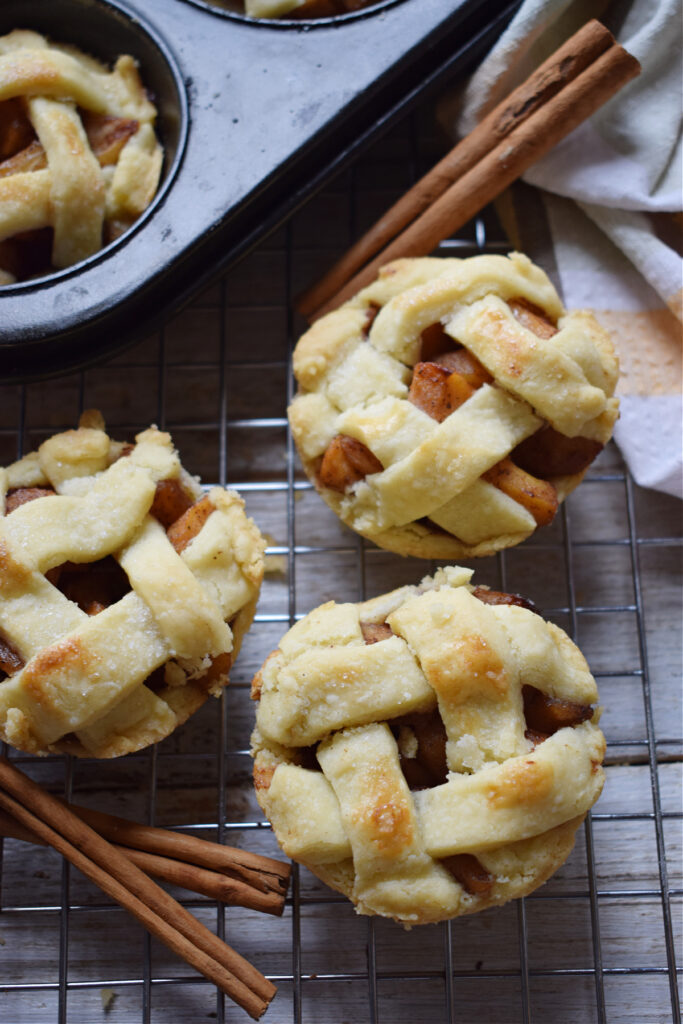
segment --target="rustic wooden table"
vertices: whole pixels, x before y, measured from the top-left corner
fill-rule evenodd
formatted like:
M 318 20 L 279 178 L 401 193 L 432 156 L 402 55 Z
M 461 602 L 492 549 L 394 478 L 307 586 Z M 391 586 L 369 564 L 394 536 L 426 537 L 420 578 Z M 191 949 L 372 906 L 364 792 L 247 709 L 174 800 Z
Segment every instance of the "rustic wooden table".
M 542 889 L 525 900 L 449 924 L 406 931 L 392 922 L 363 918 L 305 870 L 299 870 L 281 920 L 174 893 L 277 983 L 279 992 L 265 1019 L 272 1022 L 424 1024 L 544 1024 L 652 1024 L 677 1019 L 675 949 L 681 930 L 681 670 L 680 503 L 635 486 L 615 447 L 609 446 L 551 526 L 520 547 L 474 565 L 478 582 L 524 593 L 579 641 L 599 682 L 608 744 L 606 788 L 566 865 Z M 357 600 L 421 578 L 435 566 L 381 552 L 343 528 L 305 482 L 288 440 L 285 413 L 290 386 L 288 348 L 302 326 L 291 314 L 291 297 L 433 161 L 442 145 L 428 119 L 413 116 L 395 130 L 160 332 L 103 366 L 47 382 L 0 389 L 0 464 L 6 464 L 56 430 L 75 425 L 82 407 L 100 407 L 114 436 L 128 438 L 152 420 L 171 431 L 187 468 L 211 482 L 236 484 L 270 543 L 268 571 L 256 621 L 236 664 L 230 689 L 159 747 L 112 762 L 19 758 L 30 775 L 78 802 L 277 855 L 277 846 L 252 795 L 248 741 L 254 715 L 248 692 L 251 676 L 294 618 L 326 599 Z M 49 850 L 4 841 L 0 923 L 0 1018 L 5 1024 L 236 1021 L 248 1018 L 143 932 L 137 924 Z M 487 216 L 453 243 L 458 255 L 507 249 Z

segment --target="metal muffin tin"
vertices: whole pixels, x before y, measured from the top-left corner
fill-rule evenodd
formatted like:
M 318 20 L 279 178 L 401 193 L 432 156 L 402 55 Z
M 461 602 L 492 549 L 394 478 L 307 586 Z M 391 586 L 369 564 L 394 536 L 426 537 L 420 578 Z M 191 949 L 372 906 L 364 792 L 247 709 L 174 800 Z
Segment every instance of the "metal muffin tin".
M 0 7 L 0 35 L 17 28 L 32 28 L 58 41 L 71 43 L 111 64 L 120 53 L 130 53 L 139 61 L 143 81 L 157 102 L 165 161 L 161 188 L 150 208 L 124 236 L 81 264 L 34 280 L 0 288 L 0 379 L 13 380 L 47 377 L 100 361 L 148 332 L 282 221 L 361 146 L 425 94 L 481 55 L 519 4 L 503 0 L 384 0 L 353 14 L 313 21 L 256 21 L 201 0 L 5 0 Z

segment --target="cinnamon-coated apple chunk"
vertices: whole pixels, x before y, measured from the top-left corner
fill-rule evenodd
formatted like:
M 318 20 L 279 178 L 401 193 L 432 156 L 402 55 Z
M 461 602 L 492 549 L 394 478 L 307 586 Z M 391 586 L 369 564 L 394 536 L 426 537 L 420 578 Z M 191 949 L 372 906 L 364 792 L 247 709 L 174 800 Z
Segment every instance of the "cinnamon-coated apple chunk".
M 477 385 L 472 385 L 466 377 L 457 372 L 451 372 L 446 381 L 446 385 L 449 399 L 453 412 L 466 402 L 475 392 Z
M 149 512 L 167 529 L 189 510 L 194 503 L 192 498 L 188 494 L 178 479 L 170 479 L 157 482 L 153 503 Z
M 374 623 L 369 622 L 367 623 L 361 622 L 360 624 L 363 637 L 365 644 L 373 644 L 389 638 L 393 635 L 391 628 L 386 622 Z
M 7 676 L 11 676 L 20 670 L 24 665 L 24 661 L 21 656 L 9 642 L 0 637 L 0 673 L 3 673 Z
M 495 877 L 485 869 L 477 857 L 471 854 L 458 854 L 442 859 L 440 863 L 450 872 L 463 887 L 468 894 L 487 895 L 491 890 L 495 881 Z
M 83 112 L 82 120 L 91 150 L 102 167 L 115 164 L 124 145 L 138 130 L 139 124 L 136 120 L 105 115 L 100 115 Z M 0 163 L 0 177 L 7 177 L 13 174 L 30 172 L 46 168 L 48 164 L 46 153 L 41 143 L 34 137 L 24 147 L 13 152 Z
M 493 379 L 491 375 L 476 357 L 463 347 L 460 347 L 442 354 L 435 357 L 434 362 L 463 377 L 473 390 L 486 383 L 490 383 Z
M 534 518 L 538 526 L 543 526 L 552 522 L 558 507 L 557 493 L 552 484 L 544 480 L 540 480 L 516 466 L 509 457 L 502 460 L 482 475 L 483 479 L 492 484 L 526 508 Z
M 363 443 L 347 435 L 337 435 L 330 443 L 324 455 L 319 473 L 320 485 L 342 493 L 368 475 L 382 470 L 382 464 Z
M 178 519 L 167 529 L 167 536 L 178 554 L 182 552 L 200 531 L 206 521 L 215 509 L 209 497 L 205 496 L 201 500 L 194 504 Z
M 414 732 L 417 743 L 417 760 L 429 774 L 430 785 L 438 785 L 443 783 L 447 780 L 448 767 L 446 757 L 446 750 L 447 734 L 441 718 L 438 712 L 424 712 L 406 716 L 405 722 Z
M 13 511 L 20 506 L 38 498 L 50 496 L 56 493 L 52 487 L 20 487 L 11 489 L 8 492 L 5 499 L 5 514 L 8 515 Z
M 418 363 L 415 367 L 408 396 L 408 400 L 440 423 L 471 397 L 480 383 L 473 383 L 471 378 L 473 374 L 454 371 L 446 361 L 446 357 L 438 357 L 439 361 Z
M 558 333 L 558 328 L 550 321 L 541 308 L 520 297 L 509 300 L 508 305 L 516 319 L 525 327 L 541 338 L 548 339 Z
M 83 117 L 83 124 L 90 145 L 101 166 L 106 166 L 115 164 L 124 145 L 139 130 L 139 122 L 133 119 L 107 115 L 84 112 Z
M 453 405 L 451 404 L 447 382 L 450 372 L 447 368 L 432 362 L 422 362 L 415 365 L 408 396 L 408 400 L 436 421 L 441 422 L 449 416 L 453 410 Z
M 492 605 L 513 605 L 525 608 L 537 614 L 541 614 L 533 603 L 533 602 L 517 594 L 493 590 L 485 586 L 476 586 L 473 591 L 473 596 L 484 603 Z
M 573 727 L 591 719 L 593 715 L 593 708 L 589 705 L 553 697 L 527 684 L 523 689 L 524 714 L 528 728 L 538 734 L 551 735 L 562 728 Z
M 32 172 L 47 167 L 47 162 L 44 149 L 38 140 L 34 139 L 24 148 L 11 155 L 0 163 L 0 178 L 8 177 L 15 174 Z

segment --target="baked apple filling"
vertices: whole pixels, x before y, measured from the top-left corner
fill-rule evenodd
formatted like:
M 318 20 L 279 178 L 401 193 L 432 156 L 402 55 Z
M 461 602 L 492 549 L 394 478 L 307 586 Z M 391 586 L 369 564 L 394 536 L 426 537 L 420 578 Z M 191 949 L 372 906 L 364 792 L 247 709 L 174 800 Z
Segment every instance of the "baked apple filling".
M 77 429 L 57 433 L 0 473 L 0 740 L 33 754 L 63 753 L 100 758 L 118 757 L 162 740 L 228 683 L 229 667 L 253 618 L 263 573 L 264 540 L 235 492 L 215 485 L 204 496 L 198 482 L 183 467 L 170 435 L 153 427 L 138 433 L 132 445 L 110 438 L 98 410 L 86 410 Z
M 342 493 L 371 474 L 382 470 L 383 466 L 366 445 L 354 438 L 347 435 L 337 435 L 330 443 L 323 456 L 318 475 L 321 485 L 335 491 Z
M 411 714 L 393 719 L 389 724 L 398 746 L 400 766 L 410 790 L 417 791 L 445 784 L 449 775 L 446 754 L 447 732 L 437 709 L 429 712 Z M 526 727 L 524 735 L 535 748 L 561 728 L 574 727 L 592 718 L 594 710 L 592 706 L 552 697 L 532 686 L 524 685 L 522 691 Z M 470 895 L 487 895 L 495 884 L 495 876 L 485 868 L 474 854 L 458 854 L 440 860 L 441 865 L 448 870 Z M 471 593 L 486 604 L 522 606 L 539 614 L 533 604 L 518 595 L 489 590 L 484 587 L 476 587 Z M 361 623 L 361 628 L 366 644 L 380 641 L 394 635 L 388 623 Z
M 401 767 L 411 790 L 421 789 L 445 783 L 448 771 L 446 756 L 447 733 L 437 710 L 394 718 L 391 722 L 391 728 L 398 742 Z M 535 746 L 563 727 L 573 727 L 591 719 L 593 715 L 593 706 L 553 697 L 530 685 L 523 685 L 522 692 L 526 727 L 525 734 Z M 472 595 L 485 604 L 521 607 L 540 615 L 533 603 L 517 594 L 491 590 L 483 586 L 473 587 Z M 360 622 L 365 645 L 389 639 L 394 634 L 388 622 Z
M 156 109 L 142 86 L 133 57 L 121 56 L 112 71 L 75 48 L 53 44 L 33 31 L 16 30 L 0 39 L 0 283 L 11 283 L 73 265 L 95 253 L 125 232 L 149 205 L 158 187 L 163 155 L 154 130 Z
M 16 100 L 0 101 L 0 138 L 4 143 L 0 147 L 3 158 L 0 164 L 0 179 L 45 170 L 48 166 L 46 152 L 37 137 L 30 121 Z M 0 242 L 0 266 L 18 282 L 51 271 L 54 239 L 54 230 L 52 226 L 20 232 Z M 125 144 L 139 129 L 139 122 L 133 119 L 93 113 L 77 108 L 91 150 L 101 168 L 115 165 Z M 121 220 L 110 220 L 103 224 L 101 246 L 107 245 L 121 235 L 131 225 Z
M 127 575 L 112 555 L 96 561 L 80 563 L 66 562 L 49 570 L 45 576 L 60 592 L 89 616 L 97 615 L 123 598 L 131 589 Z M 207 495 L 196 502 L 177 478 L 157 481 L 153 502 L 148 512 L 163 526 L 172 545 L 179 554 L 199 532 L 214 508 Z M 10 515 L 18 508 L 32 501 L 53 496 L 57 493 L 51 487 L 19 487 L 8 490 L 5 500 L 5 515 Z M 13 675 L 24 667 L 25 662 L 7 640 L 0 637 L 0 678 Z M 220 675 L 228 673 L 232 657 L 228 652 L 213 658 L 209 667 L 202 677 L 202 683 L 213 683 Z M 153 672 L 146 682 L 150 689 L 157 690 L 166 684 L 163 666 Z M 124 446 L 120 457 L 126 457 L 134 446 Z
M 611 435 L 618 413 L 618 363 L 610 337 L 589 311 L 567 311 L 547 275 L 520 252 L 505 257 L 484 255 L 463 259 L 426 257 L 398 259 L 382 268 L 377 278 L 341 306 L 315 320 L 299 340 L 292 358 L 298 390 L 287 411 L 292 435 L 305 472 L 322 498 L 345 524 L 380 547 L 405 555 L 448 560 L 484 556 L 519 543 L 550 522 Z
M 469 854 L 456 854 L 440 860 L 441 865 L 448 870 L 461 885 L 469 895 L 475 895 L 486 896 L 491 892 L 496 880 L 495 876 L 487 871 L 475 855 Z
M 265 19 L 276 18 L 284 18 L 296 20 L 303 20 L 334 17 L 350 13 L 368 6 L 377 0 L 244 0 L 244 10 L 248 16 Z
M 516 446 L 510 454 L 482 474 L 482 478 L 529 511 L 538 526 L 548 525 L 554 518 L 559 504 L 557 490 L 550 478 L 582 473 L 603 448 L 600 442 L 584 437 L 566 437 L 545 422 L 536 432 Z M 493 377 L 475 356 L 446 333 L 440 322 L 426 328 L 421 334 L 420 359 L 413 367 L 407 400 L 440 424 L 465 403 L 485 384 L 495 384 Z M 322 458 L 318 475 L 319 484 L 339 493 L 344 493 L 369 475 L 383 470 L 382 463 L 364 443 L 348 435 L 338 434 L 329 444 Z M 553 337 L 559 330 L 540 308 L 522 298 L 508 300 L 508 305 L 516 320 L 539 337 L 545 339 Z M 363 334 L 367 336 L 379 310 L 377 303 L 368 306 Z
M 252 684 L 252 696 L 258 703 L 252 747 L 256 796 L 286 854 L 350 897 L 361 913 L 380 914 L 408 924 L 428 923 L 471 912 L 529 893 L 548 878 L 569 854 L 578 827 L 600 792 L 605 742 L 597 724 L 597 687 L 581 654 L 566 635 L 519 596 L 470 584 L 471 571 L 448 565 L 414 586 L 406 586 L 359 604 L 326 602 L 295 623 L 262 665 Z
M 11 644 L 5 639 L 0 636 L 0 679 L 10 676 L 21 670 L 25 664 L 21 656 Z

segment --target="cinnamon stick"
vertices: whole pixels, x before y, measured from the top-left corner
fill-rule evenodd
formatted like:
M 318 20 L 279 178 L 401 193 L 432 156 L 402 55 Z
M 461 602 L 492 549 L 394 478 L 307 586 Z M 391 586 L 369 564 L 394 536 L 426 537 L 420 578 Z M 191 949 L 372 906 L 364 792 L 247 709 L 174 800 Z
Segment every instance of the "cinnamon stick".
M 212 870 L 199 866 L 195 859 L 178 859 L 114 843 L 114 847 L 145 872 L 158 879 L 231 905 L 236 905 L 281 917 L 285 906 L 286 886 L 281 892 L 265 886 L 257 887 L 217 870 Z M 0 810 L 0 837 L 11 838 L 39 845 L 47 845 L 8 814 Z M 180 833 L 168 832 L 171 849 Z M 68 805 L 80 817 L 85 809 Z M 193 840 L 198 844 L 210 846 L 218 845 L 199 840 Z M 163 829 L 152 829 L 156 833 L 164 833 Z M 103 830 L 95 828 L 103 835 Z
M 24 827 L 55 848 L 106 893 L 132 913 L 152 933 L 237 1003 L 254 1019 L 259 1019 L 277 990 L 259 971 L 204 926 L 126 857 L 68 809 L 4 759 L 0 760 L 0 806 Z
M 372 227 L 332 269 L 299 299 L 296 308 L 313 320 L 346 300 L 375 278 L 381 265 L 403 256 L 419 256 L 429 254 L 443 239 L 454 232 L 640 72 L 639 62 L 614 41 L 610 33 L 596 21 L 586 24 L 490 114 Z
M 205 840 L 178 832 L 145 825 L 98 811 L 70 804 L 74 813 L 109 840 L 124 846 L 183 861 L 234 877 L 264 893 L 272 892 L 282 896 L 286 895 L 292 866 L 272 858 Z
M 310 315 L 326 303 L 337 290 L 332 282 L 348 280 L 401 230 L 441 195 L 452 183 L 477 164 L 490 150 L 495 141 L 501 141 L 516 127 L 521 124 L 614 43 L 614 36 L 600 23 L 593 18 L 572 36 L 519 86 L 490 112 L 480 123 L 380 218 L 370 230 L 344 254 L 323 279 L 302 295 L 296 306 L 303 315 Z
M 48 845 L 28 829 L 22 825 L 8 813 L 0 809 L 0 835 L 4 838 L 11 838 L 38 845 L 44 846 Z
M 284 895 L 273 892 L 263 892 L 237 879 L 183 861 L 113 844 L 119 850 L 130 860 L 148 874 L 167 882 L 231 905 L 236 905 L 277 916 L 282 915 L 284 908 Z

